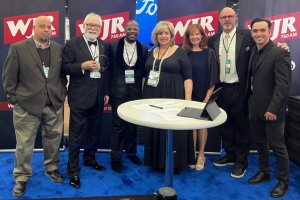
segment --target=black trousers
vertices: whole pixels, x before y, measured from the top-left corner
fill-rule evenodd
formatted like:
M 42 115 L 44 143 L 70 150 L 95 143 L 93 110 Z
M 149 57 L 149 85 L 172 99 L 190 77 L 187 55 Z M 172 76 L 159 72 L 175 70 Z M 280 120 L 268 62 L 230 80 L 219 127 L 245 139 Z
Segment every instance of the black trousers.
M 117 161 L 121 159 L 123 150 L 125 150 L 128 155 L 135 155 L 137 151 L 137 129 L 136 131 L 137 126 L 134 124 L 125 121 L 118 116 L 117 112 L 117 108 L 123 103 L 138 99 L 133 97 L 132 98 L 127 88 L 124 96 L 121 98 L 112 98 L 111 100 L 112 112 L 113 120 L 112 124 L 111 141 L 111 160 L 113 161 Z
M 226 153 L 226 157 L 231 160 L 235 161 L 235 164 L 245 168 L 249 167 L 248 166 L 248 161 L 247 157 L 251 148 L 251 141 L 252 141 L 249 121 L 248 114 L 248 105 L 246 101 L 245 103 L 243 92 L 245 91 L 239 91 L 239 83 L 227 84 L 223 82 L 223 89 L 217 100 L 217 105 L 221 108 L 227 113 L 227 119 L 224 124 L 220 125 L 218 129 L 220 134 L 222 138 L 222 146 Z
M 79 165 L 79 161 L 80 147 L 82 139 L 84 138 L 84 145 L 83 143 L 84 151 L 83 157 L 84 163 L 88 164 L 94 161 L 97 150 L 99 143 L 102 119 L 103 109 L 104 105 L 99 105 L 98 100 L 96 100 L 95 105 L 91 108 L 88 109 L 70 108 L 70 112 L 69 135 L 69 158 L 67 168 L 67 173 L 70 177 L 79 175 L 81 169 Z M 84 132 L 83 129 L 85 123 L 87 123 L 87 132 Z
M 249 100 L 250 123 L 252 128 L 253 138 L 257 147 L 259 158 L 259 168 L 261 171 L 265 171 L 269 174 L 271 166 L 269 160 L 270 156 L 269 151 L 271 146 L 275 156 L 277 168 L 278 172 L 276 177 L 278 181 L 282 181 L 287 184 L 289 183 L 290 172 L 289 159 L 285 144 L 284 135 L 284 122 L 276 121 L 262 121 L 259 117 L 255 112 L 254 108 L 254 104 L 251 96 Z

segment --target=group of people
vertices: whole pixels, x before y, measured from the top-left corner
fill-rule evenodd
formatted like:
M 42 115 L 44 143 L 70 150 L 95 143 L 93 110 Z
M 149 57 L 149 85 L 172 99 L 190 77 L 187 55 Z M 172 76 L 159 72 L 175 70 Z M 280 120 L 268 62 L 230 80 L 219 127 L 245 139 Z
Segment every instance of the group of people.
M 59 158 L 58 152 L 62 134 L 62 107 L 67 94 L 70 108 L 69 155 L 67 170 L 71 186 L 77 189 L 81 186 L 79 175 L 81 169 L 79 163 L 80 146 L 84 134 L 86 146 L 84 147 L 83 160 L 85 165 L 99 171 L 106 171 L 105 167 L 98 163 L 95 158 L 99 141 L 103 109 L 104 105 L 110 102 L 113 116 L 111 139 L 111 168 L 119 174 L 122 170 L 121 159 L 124 151 L 133 164 L 142 165 L 141 161 L 136 155 L 137 136 L 136 125 L 126 122 L 118 116 L 117 109 L 122 103 L 143 98 L 167 98 L 191 100 L 206 103 L 215 89 L 224 87 L 216 102 L 227 114 L 227 121 L 218 128 L 226 155 L 212 163 L 216 166 L 234 165 L 231 176 L 235 178 L 243 178 L 248 165 L 247 156 L 250 150 L 252 136 L 249 130 L 250 124 L 259 155 L 259 172 L 247 181 L 252 184 L 257 184 L 270 179 L 269 144 L 274 151 L 278 172 L 277 177 L 278 183 L 271 193 L 272 197 L 283 197 L 288 190 L 289 174 L 289 161 L 283 137 L 285 110 L 285 102 L 291 82 L 290 58 L 287 44 L 275 44 L 270 40 L 271 24 L 267 19 L 258 18 L 252 21 L 250 30 L 235 28 L 236 14 L 232 9 L 226 7 L 220 11 L 219 21 L 223 31 L 208 39 L 201 25 L 193 24 L 186 29 L 182 48 L 175 44 L 175 32 L 172 23 L 165 21 L 158 22 L 152 33 L 152 40 L 156 47 L 148 52 L 147 46 L 138 41 L 139 25 L 134 19 L 126 23 L 125 37 L 107 44 L 98 38 L 102 24 L 101 17 L 95 13 L 89 13 L 84 20 L 84 33 L 68 41 L 64 47 L 50 40 L 51 30 L 51 21 L 43 15 L 34 20 L 33 37 L 11 45 L 3 70 L 3 85 L 9 101 L 14 105 L 13 118 L 17 143 L 15 157 L 14 179 L 16 183 L 12 191 L 14 196 L 19 197 L 25 194 L 27 182 L 32 175 L 31 162 L 35 138 L 38 126 L 42 123 L 42 139 L 44 151 L 44 161 L 45 175 L 58 184 L 65 179 L 58 170 Z M 178 175 L 185 166 L 202 171 L 205 164 L 204 150 L 207 138 L 207 129 L 186 131 L 173 131 L 174 165 L 174 174 Z M 158 171 L 163 171 L 165 166 L 166 130 L 145 127 L 144 165 L 153 167 Z M 66 75 L 70 75 L 70 82 L 67 93 L 66 86 L 67 82 Z M 196 144 L 198 140 L 200 153 L 196 156 Z M 83 131 L 83 124 L 87 124 L 87 131 Z

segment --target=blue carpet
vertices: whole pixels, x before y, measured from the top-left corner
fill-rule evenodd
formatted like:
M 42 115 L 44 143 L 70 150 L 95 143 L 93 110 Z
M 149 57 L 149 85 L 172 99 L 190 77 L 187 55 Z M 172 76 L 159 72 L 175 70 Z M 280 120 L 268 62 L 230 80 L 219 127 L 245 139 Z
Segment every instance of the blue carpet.
M 165 186 L 164 173 L 155 172 L 151 167 L 133 165 L 126 156 L 122 160 L 122 173 L 118 174 L 113 171 L 110 166 L 110 153 L 98 153 L 96 158 L 102 165 L 106 167 L 106 172 L 99 172 L 83 165 L 82 158 L 82 154 L 80 164 L 82 168 L 80 175 L 82 186 L 78 191 L 69 186 L 69 180 L 66 172 L 66 168 L 68 157 L 68 149 L 60 154 L 61 162 L 59 168 L 66 180 L 62 183 L 52 183 L 49 178 L 44 175 L 43 162 L 43 153 L 34 153 L 32 164 L 33 175 L 27 184 L 27 192 L 21 199 L 53 198 L 76 197 L 109 196 L 136 195 L 148 195 L 156 192 L 158 188 Z M 272 165 L 271 176 L 272 180 L 258 185 L 251 185 L 247 183 L 247 179 L 254 175 L 258 169 L 258 155 L 249 155 L 249 166 L 244 177 L 240 179 L 231 178 L 230 174 L 233 166 L 217 167 L 211 163 L 220 156 L 206 156 L 207 160 L 203 171 L 192 170 L 188 168 L 184 169 L 179 176 L 174 176 L 174 188 L 177 192 L 178 196 L 178 200 L 208 200 L 212 199 L 233 200 L 247 199 L 262 200 L 275 199 L 270 196 L 270 191 L 274 188 L 277 183 L 276 176 L 276 168 L 274 155 L 271 155 L 271 161 Z M 0 162 L 2 167 L 0 169 L 1 178 L 0 187 L 0 199 L 16 199 L 12 194 L 12 189 L 15 183 L 13 179 L 12 174 L 14 163 L 14 153 L 0 153 Z M 282 199 L 289 200 L 293 199 L 300 200 L 300 170 L 295 164 L 291 162 L 291 170 L 290 189 L 286 196 Z M 143 146 L 138 146 L 138 156 L 143 159 Z

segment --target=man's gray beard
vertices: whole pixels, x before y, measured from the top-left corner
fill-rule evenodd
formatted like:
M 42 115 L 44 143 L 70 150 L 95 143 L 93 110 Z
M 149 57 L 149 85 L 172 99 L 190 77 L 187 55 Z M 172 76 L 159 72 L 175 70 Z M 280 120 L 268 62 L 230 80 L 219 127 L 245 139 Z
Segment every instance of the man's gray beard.
M 223 25 L 223 29 L 226 30 L 230 30 L 232 27 L 231 23 L 229 26 Z
M 39 39 L 43 42 L 48 42 L 50 38 L 49 36 L 44 36 Z
M 98 38 L 99 34 L 97 35 L 91 34 L 87 32 L 86 34 L 85 32 L 85 36 L 88 37 L 86 38 L 92 41 Z

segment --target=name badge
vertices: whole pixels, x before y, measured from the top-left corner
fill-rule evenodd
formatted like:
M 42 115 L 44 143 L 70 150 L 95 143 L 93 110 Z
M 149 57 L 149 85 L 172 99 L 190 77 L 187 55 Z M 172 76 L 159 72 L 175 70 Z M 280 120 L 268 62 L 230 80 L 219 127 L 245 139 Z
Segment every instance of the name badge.
M 253 76 L 251 76 L 251 91 L 253 91 Z
M 90 78 L 101 78 L 101 73 L 99 72 L 100 68 L 96 70 L 90 70 Z
M 47 79 L 48 77 L 49 71 L 49 67 L 45 67 L 43 65 L 44 72 Z
M 226 59 L 225 72 L 225 74 L 230 74 L 231 62 L 231 60 L 230 59 Z
M 151 70 L 149 75 L 147 85 L 154 87 L 157 87 L 158 83 L 159 75 L 159 73 L 152 70 Z
M 125 80 L 126 84 L 133 84 L 134 82 L 134 70 L 125 70 Z

